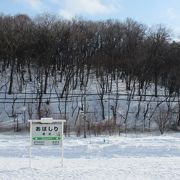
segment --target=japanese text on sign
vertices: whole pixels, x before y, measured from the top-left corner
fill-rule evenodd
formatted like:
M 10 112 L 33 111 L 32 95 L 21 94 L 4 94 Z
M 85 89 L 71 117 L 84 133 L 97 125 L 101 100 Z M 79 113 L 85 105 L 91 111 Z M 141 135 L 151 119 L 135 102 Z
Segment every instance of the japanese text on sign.
M 48 124 L 42 123 L 44 124 L 38 123 L 33 123 L 32 126 L 32 145 L 60 145 L 61 137 L 61 128 L 62 130 L 61 124 L 56 123 Z

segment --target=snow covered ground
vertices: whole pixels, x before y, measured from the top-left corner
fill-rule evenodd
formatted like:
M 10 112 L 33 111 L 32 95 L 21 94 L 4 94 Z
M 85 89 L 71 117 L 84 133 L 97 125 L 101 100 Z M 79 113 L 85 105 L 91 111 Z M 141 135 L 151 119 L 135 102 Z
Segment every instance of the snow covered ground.
M 123 135 L 119 136 L 103 137 L 93 137 L 85 139 L 82 138 L 72 137 L 65 138 L 64 143 L 64 168 L 61 167 L 60 152 L 58 148 L 46 147 L 32 148 L 32 168 L 29 168 L 29 133 L 24 133 L 20 135 L 16 134 L 0 134 L 0 180 L 54 180 L 52 179 L 60 180 L 62 179 L 67 180 L 161 180 L 180 180 L 180 134 L 176 133 L 168 134 L 163 136 L 151 135 L 127 135 L 127 137 Z

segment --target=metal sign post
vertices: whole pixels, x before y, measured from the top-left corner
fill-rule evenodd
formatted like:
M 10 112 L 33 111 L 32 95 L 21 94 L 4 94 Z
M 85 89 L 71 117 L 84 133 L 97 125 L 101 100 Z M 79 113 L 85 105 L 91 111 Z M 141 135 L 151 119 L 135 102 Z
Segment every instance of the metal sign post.
M 41 120 L 31 120 L 27 121 L 30 122 L 30 137 L 29 156 L 29 165 L 31 168 L 31 152 L 32 146 L 60 146 L 61 152 L 61 164 L 63 168 L 63 139 L 64 123 L 67 120 L 54 120 L 51 118 L 41 118 Z

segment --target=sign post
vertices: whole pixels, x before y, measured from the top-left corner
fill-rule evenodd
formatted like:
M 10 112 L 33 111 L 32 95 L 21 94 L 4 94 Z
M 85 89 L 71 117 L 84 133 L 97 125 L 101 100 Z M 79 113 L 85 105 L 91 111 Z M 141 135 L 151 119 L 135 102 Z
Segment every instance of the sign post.
M 61 152 L 61 164 L 63 168 L 63 139 L 64 123 L 67 120 L 54 120 L 51 118 L 41 118 L 41 120 L 31 120 L 27 121 L 30 122 L 30 139 L 29 158 L 29 165 L 31 168 L 31 150 L 32 146 L 60 146 Z

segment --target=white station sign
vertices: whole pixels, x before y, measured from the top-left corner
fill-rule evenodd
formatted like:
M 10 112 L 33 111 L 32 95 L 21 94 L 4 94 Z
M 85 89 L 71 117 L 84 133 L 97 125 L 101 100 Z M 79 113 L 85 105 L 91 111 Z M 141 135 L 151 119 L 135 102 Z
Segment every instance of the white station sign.
M 60 141 L 62 140 L 62 135 L 61 137 L 62 131 L 62 124 L 56 122 L 54 123 L 45 123 L 35 122 L 37 123 L 32 123 L 32 135 L 31 144 L 34 145 L 46 145 L 48 146 L 60 145 Z
M 63 167 L 63 134 L 64 122 L 65 124 L 66 120 L 53 120 L 53 118 L 41 118 L 41 120 L 29 120 L 30 124 L 30 138 L 29 159 L 29 164 L 31 168 L 31 147 L 34 146 L 59 146 L 61 150 L 61 163 Z
M 61 145 L 63 144 L 59 142 L 62 142 L 63 138 L 63 127 L 65 120 L 54 120 L 51 118 L 43 118 L 40 120 L 33 120 L 29 121 L 30 123 L 30 132 L 31 146 L 39 146 L 37 145 L 44 146 L 52 146 Z

